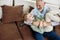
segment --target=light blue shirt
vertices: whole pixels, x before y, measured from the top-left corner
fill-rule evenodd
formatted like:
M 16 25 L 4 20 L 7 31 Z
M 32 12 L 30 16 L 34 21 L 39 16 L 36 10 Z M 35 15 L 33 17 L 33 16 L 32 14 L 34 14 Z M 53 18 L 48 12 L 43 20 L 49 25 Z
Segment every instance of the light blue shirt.
M 45 18 L 46 13 L 50 10 L 47 6 L 44 6 L 43 11 L 39 11 L 37 7 L 36 7 L 32 10 L 30 14 L 34 16 L 35 15 L 38 17 L 42 17 L 44 20 Z M 40 29 L 33 25 L 29 22 L 24 21 L 24 23 L 30 25 L 33 30 L 34 31 L 38 32 L 42 34 L 45 32 L 44 29 L 46 27 L 43 27 Z M 56 22 L 51 22 L 52 26 L 55 26 L 56 24 Z
M 42 12 L 39 11 L 37 7 L 36 8 L 32 10 L 30 14 L 34 16 L 35 15 L 38 17 L 42 17 L 43 19 L 45 15 L 48 10 L 48 7 L 44 6 L 44 10 L 43 8 Z

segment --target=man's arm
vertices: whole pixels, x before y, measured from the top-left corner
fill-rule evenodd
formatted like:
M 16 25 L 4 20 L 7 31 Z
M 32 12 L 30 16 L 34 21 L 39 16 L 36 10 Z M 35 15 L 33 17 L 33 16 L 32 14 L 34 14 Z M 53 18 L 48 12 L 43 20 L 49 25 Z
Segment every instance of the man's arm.
M 54 26 L 59 24 L 60 20 L 60 18 L 52 13 L 53 12 L 50 12 L 46 14 L 45 19 L 47 22 L 51 22 L 51 25 Z M 52 20 L 53 20 L 53 21 L 52 22 Z
M 51 13 L 47 13 L 46 16 L 46 20 L 49 21 L 47 20 L 51 21 L 51 20 L 56 22 L 60 22 L 60 17 L 57 16 L 50 12 Z
M 44 21 L 43 25 L 46 26 L 51 26 L 51 22 L 48 22 Z

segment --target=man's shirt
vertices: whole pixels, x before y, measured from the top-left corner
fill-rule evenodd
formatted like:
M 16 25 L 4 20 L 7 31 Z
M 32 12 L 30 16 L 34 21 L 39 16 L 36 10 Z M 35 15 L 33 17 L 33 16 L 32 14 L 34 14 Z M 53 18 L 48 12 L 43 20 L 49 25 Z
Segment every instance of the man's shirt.
M 45 18 L 45 16 L 46 12 L 50 9 L 47 7 L 45 5 L 42 11 L 38 10 L 37 6 L 36 8 L 32 10 L 30 14 L 34 16 L 36 16 L 43 19 Z M 26 22 L 24 21 L 25 24 L 27 24 L 31 25 L 31 27 L 33 30 L 34 31 L 38 32 L 42 34 L 43 34 L 45 30 L 43 29 L 46 27 L 43 27 L 40 29 L 37 27 L 28 22 Z

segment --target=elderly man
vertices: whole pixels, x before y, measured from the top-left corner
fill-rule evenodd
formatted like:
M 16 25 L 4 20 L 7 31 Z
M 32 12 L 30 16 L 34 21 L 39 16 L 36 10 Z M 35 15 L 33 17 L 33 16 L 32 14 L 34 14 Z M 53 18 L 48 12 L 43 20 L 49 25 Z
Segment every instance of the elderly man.
M 60 38 L 54 31 L 48 32 L 43 32 L 46 30 L 44 30 L 45 27 L 42 28 L 44 29 L 38 29 L 37 27 L 33 26 L 34 25 L 38 26 L 37 25 L 39 24 L 39 21 L 35 21 L 37 22 L 33 22 L 33 25 L 30 23 L 29 24 L 26 22 L 24 22 L 28 24 L 28 25 L 31 24 L 30 25 L 34 32 L 34 37 L 35 35 L 36 40 L 44 40 L 44 37 L 47 37 L 48 39 L 49 40 L 60 40 Z M 34 15 L 32 16 L 36 15 L 38 17 L 42 17 L 40 18 L 45 19 L 45 16 L 48 9 L 49 8 L 45 6 L 44 2 L 41 1 L 43 0 L 36 0 L 36 8 L 32 10 L 30 14 Z M 49 25 L 51 25 L 51 22 L 48 22 Z M 44 22 L 44 21 L 43 20 L 43 22 Z M 49 27 L 48 26 L 48 28 L 49 28 Z

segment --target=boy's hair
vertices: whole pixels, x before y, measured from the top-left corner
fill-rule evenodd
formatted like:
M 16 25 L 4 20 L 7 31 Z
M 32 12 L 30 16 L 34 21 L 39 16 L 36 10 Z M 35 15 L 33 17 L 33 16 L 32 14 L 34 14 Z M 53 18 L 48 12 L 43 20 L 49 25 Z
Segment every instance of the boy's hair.
M 25 13 L 24 16 L 24 22 L 25 20 L 26 22 L 27 18 L 28 13 Z

